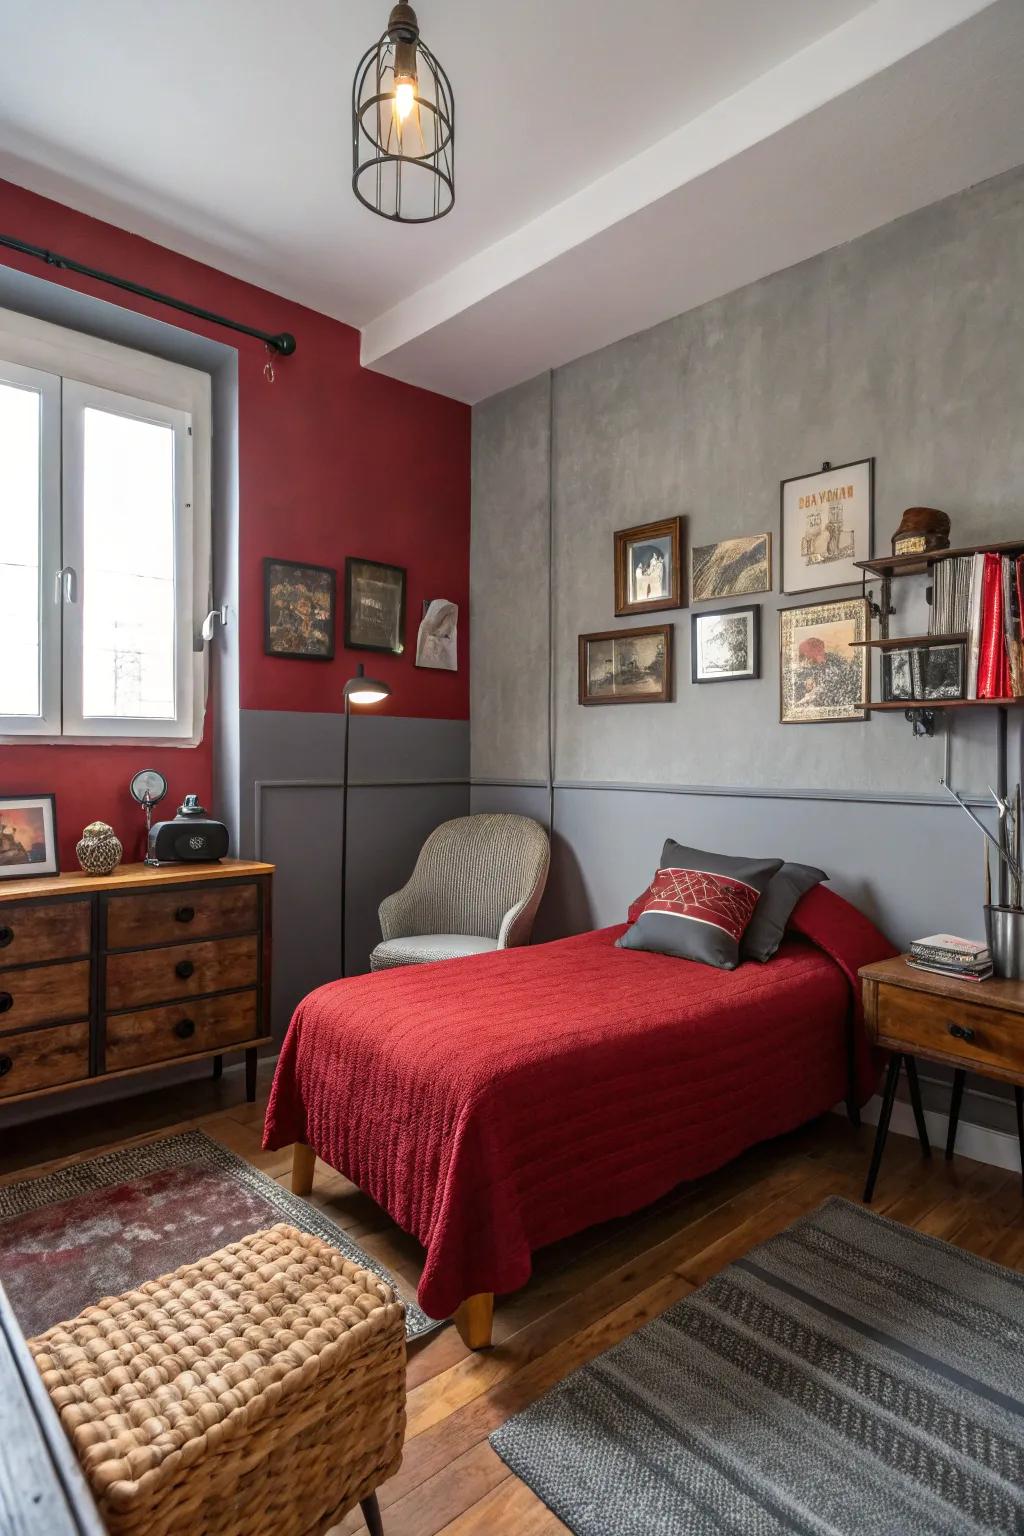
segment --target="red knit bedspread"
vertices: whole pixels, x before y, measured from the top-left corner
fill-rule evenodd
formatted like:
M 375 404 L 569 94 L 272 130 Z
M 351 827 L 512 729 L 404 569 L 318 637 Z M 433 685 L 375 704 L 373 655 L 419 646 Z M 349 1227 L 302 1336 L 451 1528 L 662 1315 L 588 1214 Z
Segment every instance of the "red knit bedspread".
M 756 1142 L 786 1132 L 846 1097 L 846 1023 L 852 987 L 857 1000 L 858 1090 L 861 1103 L 874 1091 L 877 1073 L 859 1022 L 858 966 L 895 953 L 873 924 L 835 894 L 819 886 L 801 900 L 780 953 L 768 964 L 746 963 L 731 973 L 665 956 L 614 948 L 621 926 L 538 946 L 350 978 L 321 987 L 298 1005 L 281 1053 L 265 1121 L 265 1148 L 302 1141 L 366 1192 L 427 1249 L 418 1301 L 430 1316 L 446 1317 L 473 1292 L 508 1292 L 527 1282 L 533 1250 L 596 1223 L 641 1208 L 681 1182 L 708 1173 Z

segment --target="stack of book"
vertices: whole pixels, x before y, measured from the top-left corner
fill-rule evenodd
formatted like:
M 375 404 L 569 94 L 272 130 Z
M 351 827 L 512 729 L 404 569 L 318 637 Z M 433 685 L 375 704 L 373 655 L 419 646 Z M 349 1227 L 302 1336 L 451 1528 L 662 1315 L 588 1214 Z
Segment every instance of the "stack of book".
M 937 560 L 933 568 L 933 590 L 928 633 L 934 636 L 966 635 L 966 670 L 964 696 L 970 699 L 998 699 L 1024 696 L 1024 556 L 1008 557 L 992 551 Z
M 912 942 L 907 963 L 916 968 L 968 980 L 981 981 L 992 975 L 993 968 L 990 951 L 984 942 L 965 939 L 947 934 L 935 934 Z

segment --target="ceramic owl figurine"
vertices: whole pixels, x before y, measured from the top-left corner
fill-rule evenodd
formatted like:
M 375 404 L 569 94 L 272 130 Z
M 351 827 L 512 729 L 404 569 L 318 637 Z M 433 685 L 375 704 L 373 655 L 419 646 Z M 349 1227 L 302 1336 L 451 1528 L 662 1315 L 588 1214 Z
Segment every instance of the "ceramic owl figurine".
M 122 844 L 110 826 L 102 821 L 96 821 L 86 826 L 76 848 L 77 857 L 83 872 L 96 876 L 110 875 L 121 861 L 123 851 Z

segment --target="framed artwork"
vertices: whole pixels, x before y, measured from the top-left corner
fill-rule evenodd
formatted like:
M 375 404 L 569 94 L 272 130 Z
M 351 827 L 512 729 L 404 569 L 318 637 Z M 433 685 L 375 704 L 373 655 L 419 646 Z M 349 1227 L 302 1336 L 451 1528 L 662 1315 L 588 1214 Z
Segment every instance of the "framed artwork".
M 965 672 L 965 646 L 960 642 L 933 647 L 895 648 L 884 651 L 882 657 L 882 673 L 883 701 L 922 701 L 942 699 L 958 699 L 964 696 Z
M 423 668 L 457 671 L 457 648 L 458 604 L 444 599 L 433 599 L 423 601 L 423 613 L 417 636 L 415 666 Z
M 693 683 L 710 683 L 758 678 L 760 674 L 760 604 L 716 611 L 707 611 L 691 615 L 691 674 Z
M 772 586 L 771 535 L 767 533 L 739 537 L 693 548 L 691 552 L 691 601 L 696 602 L 769 592 Z
M 264 650 L 267 655 L 286 658 L 330 661 L 335 653 L 336 570 L 273 558 L 265 558 L 264 563 Z
M 673 681 L 673 626 L 661 625 L 579 635 L 579 704 L 584 705 L 633 704 L 671 701 Z
M 862 643 L 868 638 L 868 604 L 865 598 L 844 598 L 780 610 L 780 718 L 783 723 L 828 723 L 865 720 L 868 683 L 868 647 Z
M 621 616 L 658 611 L 683 606 L 681 570 L 682 520 L 677 516 L 660 521 L 616 531 L 614 537 L 615 614 Z
M 0 879 L 19 879 L 55 875 L 59 873 L 55 797 L 51 792 L 16 796 L 0 794 Z
M 352 648 L 401 654 L 404 649 L 406 582 L 406 568 L 349 556 L 346 561 L 345 645 Z
M 781 589 L 786 595 L 860 583 L 862 575 L 853 562 L 871 558 L 873 547 L 874 458 L 869 458 L 843 465 L 824 464 L 821 471 L 781 481 L 780 497 L 781 561 Z

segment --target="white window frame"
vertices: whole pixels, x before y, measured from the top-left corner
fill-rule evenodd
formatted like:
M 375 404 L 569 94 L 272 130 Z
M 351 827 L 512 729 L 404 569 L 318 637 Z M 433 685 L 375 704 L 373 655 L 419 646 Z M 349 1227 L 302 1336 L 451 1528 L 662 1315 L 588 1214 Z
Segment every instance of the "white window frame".
M 52 469 L 61 454 L 46 453 L 43 554 L 40 566 L 41 629 L 48 656 L 43 666 L 46 708 L 31 720 L 0 717 L 0 744 L 31 741 L 58 744 L 161 744 L 192 747 L 202 740 L 208 682 L 207 656 L 201 636 L 203 620 L 212 607 L 211 533 L 211 379 L 206 373 L 14 312 L 0 310 L 0 378 L 14 369 L 29 370 L 48 380 L 43 413 L 45 433 L 63 435 L 65 489 L 75 468 L 76 438 L 79 464 L 81 410 L 87 402 L 170 423 L 176 428 L 175 493 L 181 514 L 176 520 L 176 719 L 84 719 L 81 710 L 81 606 L 67 600 L 80 595 L 82 525 L 78 508 L 77 531 L 61 502 L 60 469 L 55 490 Z M 80 579 L 60 586 L 61 601 L 55 602 L 58 572 L 70 566 Z M 71 409 L 54 417 L 54 383 Z M 71 417 L 80 423 L 77 435 Z

